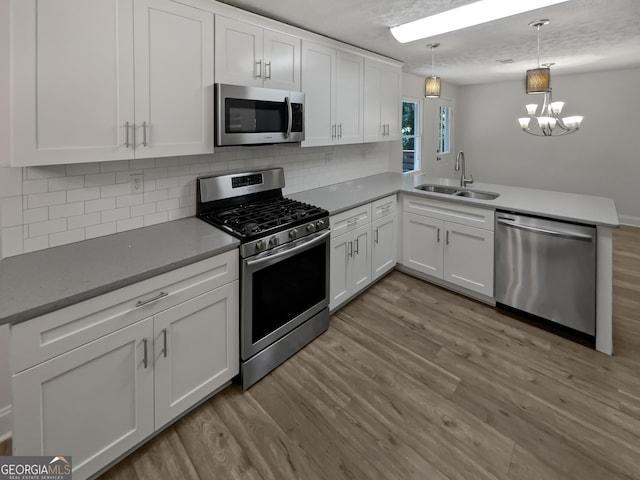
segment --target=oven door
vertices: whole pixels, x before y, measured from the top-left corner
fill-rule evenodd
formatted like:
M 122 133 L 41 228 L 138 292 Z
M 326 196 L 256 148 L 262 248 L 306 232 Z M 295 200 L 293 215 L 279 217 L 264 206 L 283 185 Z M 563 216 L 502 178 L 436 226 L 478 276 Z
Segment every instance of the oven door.
M 247 360 L 260 351 L 285 335 L 324 309 L 328 308 L 329 300 L 329 266 L 330 230 L 324 230 L 256 256 L 242 260 L 241 285 L 241 360 Z

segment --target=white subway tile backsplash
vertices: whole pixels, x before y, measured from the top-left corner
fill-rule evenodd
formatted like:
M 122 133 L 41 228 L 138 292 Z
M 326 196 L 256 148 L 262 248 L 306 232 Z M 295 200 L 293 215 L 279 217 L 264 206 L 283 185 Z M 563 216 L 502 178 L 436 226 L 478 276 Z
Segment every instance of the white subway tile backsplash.
M 8 227 L 23 225 L 23 196 L 15 196 L 13 197 L 0 198 L 0 219 L 2 219 L 2 227 Z
M 49 248 L 49 235 L 43 235 L 36 237 L 30 237 L 23 240 L 24 246 L 24 253 L 26 253 L 38 250 Z
M 168 190 L 156 190 L 148 192 L 146 190 L 143 194 L 143 203 L 157 202 L 169 199 L 168 198 Z
M 110 185 L 115 184 L 115 173 L 112 172 L 108 173 L 104 173 L 88 175 L 85 176 L 85 186 L 89 187 L 96 186 Z
M 147 203 L 137 206 L 131 206 L 131 217 L 137 217 L 146 215 L 151 214 L 156 212 L 156 202 L 152 203 Z
M 143 217 L 136 217 L 134 218 L 130 218 L 119 220 L 118 219 L 116 228 L 117 232 L 120 232 L 137 228 L 140 228 L 144 226 L 144 222 Z
M 31 209 L 27 209 L 23 211 L 23 220 L 24 224 L 28 224 L 32 223 L 45 221 L 49 219 L 49 207 L 41 207 L 39 208 Z
M 111 234 L 124 230 L 195 215 L 196 178 L 200 175 L 249 168 L 284 167 L 286 181 L 285 194 L 394 170 L 393 165 L 400 164 L 400 141 L 376 144 L 351 145 L 305 148 L 295 145 L 282 145 L 247 148 L 239 147 L 217 148 L 215 155 L 202 155 L 39 167 L 15 168 L 0 168 L 0 198 L 11 198 L 0 203 L 0 226 L 2 230 L 1 257 L 47 248 L 60 244 Z M 129 178 L 132 173 L 143 174 L 143 192 L 134 194 L 130 193 Z
M 85 207 L 84 202 L 77 202 L 75 203 L 69 203 L 62 205 L 58 205 L 49 207 L 49 218 L 53 219 L 83 214 L 85 211 Z
M 88 188 L 75 189 L 67 191 L 67 202 L 75 202 L 91 200 L 100 199 L 100 187 L 90 187 Z
M 57 191 L 65 190 L 80 189 L 84 187 L 84 176 L 67 176 L 65 177 L 60 177 L 52 178 L 48 179 L 48 191 L 52 192 Z
M 81 229 L 69 230 L 59 233 L 51 234 L 49 238 L 49 243 L 50 247 L 53 247 L 66 244 L 84 240 L 85 238 L 85 232 L 84 228 L 79 228 Z
M 108 210 L 115 209 L 116 207 L 116 201 L 115 197 L 86 201 L 85 204 L 85 212 L 89 213 Z
M 111 210 L 106 210 L 101 212 L 101 222 L 106 223 L 111 222 L 130 217 L 130 207 L 125 207 L 123 208 L 119 208 Z
M 48 191 L 48 183 L 47 179 L 40 179 L 38 180 L 28 180 L 23 182 L 22 189 L 24 194 L 44 193 Z
M 116 205 L 118 208 L 136 205 L 139 205 L 143 203 L 143 194 L 127 194 L 125 195 L 121 195 L 116 198 Z
M 145 215 L 144 218 L 144 226 L 148 226 L 169 221 L 169 217 L 168 212 L 160 212 L 155 214 Z
M 60 191 L 58 192 L 39 193 L 31 194 L 27 195 L 27 208 L 34 208 L 46 206 L 62 204 L 66 203 L 66 191 Z
M 98 237 L 112 234 L 116 233 L 116 222 L 110 222 L 108 223 L 104 223 L 97 225 L 93 226 L 89 226 L 85 228 L 85 235 L 86 239 L 94 238 Z
M 85 175 L 96 174 L 100 172 L 100 163 L 79 163 L 77 164 L 71 164 L 66 166 L 66 176 L 83 176 Z
M 29 224 L 28 233 L 29 237 L 33 237 L 55 233 L 65 231 L 67 228 L 67 222 L 66 218 L 59 218 L 61 219 L 48 220 L 46 221 Z
M 49 178 L 58 177 L 62 177 L 66 175 L 66 170 L 65 165 L 53 165 L 55 166 L 33 167 L 25 167 L 26 172 L 25 177 L 26 180 L 32 180 Z
M 100 212 L 96 212 L 92 213 L 84 214 L 81 215 L 71 216 L 67 219 L 68 223 L 68 229 L 74 229 L 81 228 L 93 225 L 97 225 L 101 223 L 101 216 Z

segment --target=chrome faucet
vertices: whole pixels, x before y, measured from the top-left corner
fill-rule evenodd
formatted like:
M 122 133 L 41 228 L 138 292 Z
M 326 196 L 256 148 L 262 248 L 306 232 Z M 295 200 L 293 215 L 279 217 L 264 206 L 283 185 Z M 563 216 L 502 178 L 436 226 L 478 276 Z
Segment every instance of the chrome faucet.
M 464 188 L 469 184 L 474 182 L 473 176 L 471 174 L 469 179 L 466 177 L 465 166 L 465 157 L 463 151 L 459 151 L 456 157 L 455 166 L 455 171 L 461 171 L 460 186 Z

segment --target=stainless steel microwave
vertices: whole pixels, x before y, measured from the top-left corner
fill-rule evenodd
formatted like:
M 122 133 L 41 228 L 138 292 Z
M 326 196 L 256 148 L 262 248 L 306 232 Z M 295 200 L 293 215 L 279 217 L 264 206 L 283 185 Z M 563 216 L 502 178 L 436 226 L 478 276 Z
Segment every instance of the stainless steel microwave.
M 256 87 L 251 87 L 223 84 L 215 84 L 215 137 L 217 146 L 246 145 L 299 142 L 304 140 L 304 93 Z

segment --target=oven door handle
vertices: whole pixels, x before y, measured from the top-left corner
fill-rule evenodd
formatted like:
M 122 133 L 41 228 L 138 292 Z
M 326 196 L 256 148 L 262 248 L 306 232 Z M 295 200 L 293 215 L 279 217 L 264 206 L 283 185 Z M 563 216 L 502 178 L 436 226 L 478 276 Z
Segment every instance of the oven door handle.
M 276 260 L 280 257 L 288 256 L 321 243 L 330 235 L 331 231 L 328 230 L 323 233 L 315 236 L 311 239 L 300 244 L 292 248 L 286 248 L 281 251 L 253 260 L 249 260 L 245 263 L 251 267 Z

